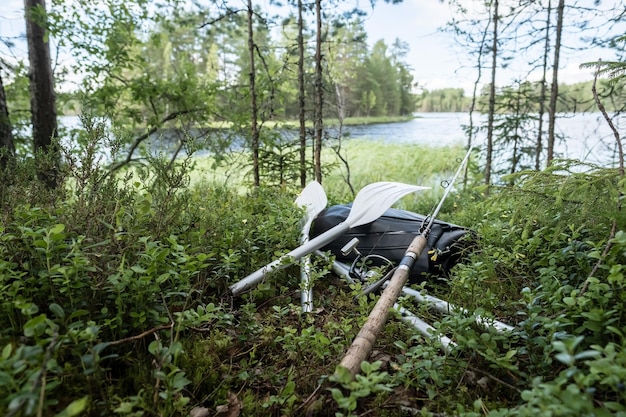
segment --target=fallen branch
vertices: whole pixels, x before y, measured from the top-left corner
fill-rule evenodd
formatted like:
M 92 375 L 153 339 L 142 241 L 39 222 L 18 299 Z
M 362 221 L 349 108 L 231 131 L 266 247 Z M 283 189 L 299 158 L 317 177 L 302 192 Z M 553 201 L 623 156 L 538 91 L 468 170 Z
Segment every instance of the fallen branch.
M 149 335 L 157 332 L 163 330 L 172 329 L 174 325 L 173 322 L 166 325 L 159 326 L 149 330 L 145 331 L 138 335 L 132 336 L 122 339 L 117 340 L 112 342 L 109 342 L 108 346 L 113 346 L 122 344 L 141 339 Z

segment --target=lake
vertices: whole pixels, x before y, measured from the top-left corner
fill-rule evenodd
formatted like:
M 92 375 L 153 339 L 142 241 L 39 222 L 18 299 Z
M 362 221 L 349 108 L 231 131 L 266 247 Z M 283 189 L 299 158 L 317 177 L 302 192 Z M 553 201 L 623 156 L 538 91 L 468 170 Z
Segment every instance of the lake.
M 427 144 L 432 146 L 443 145 L 466 144 L 467 140 L 465 135 L 464 126 L 469 126 L 469 113 L 416 113 L 416 118 L 408 122 L 383 124 L 350 127 L 346 128 L 352 138 L 382 141 L 392 143 Z M 616 147 L 615 138 L 612 131 L 600 113 L 578 113 L 576 114 L 559 114 L 556 123 L 556 134 L 566 139 L 558 141 L 555 145 L 555 153 L 560 157 L 579 160 L 590 163 L 606 164 L 616 160 Z M 619 116 L 614 121 L 622 138 L 626 135 L 626 116 Z M 475 139 L 475 144 L 483 149 L 486 142 L 486 133 L 482 132 Z M 474 125 L 485 122 L 485 115 L 474 115 Z M 544 121 L 544 138 L 547 137 L 548 123 Z
M 344 127 L 344 132 L 348 134 L 348 138 L 379 141 L 389 143 L 422 144 L 432 146 L 465 145 L 467 140 L 465 136 L 464 126 L 468 126 L 470 122 L 468 113 L 415 113 L 416 118 L 406 122 L 353 126 Z M 559 157 L 579 160 L 590 163 L 600 164 L 604 166 L 611 165 L 617 158 L 615 139 L 611 130 L 600 113 L 578 113 L 576 114 L 560 114 L 557 119 L 556 126 L 556 133 L 564 140 L 559 140 L 555 146 L 555 154 Z M 78 127 L 80 123 L 77 117 L 66 116 L 59 119 L 65 127 Z M 615 118 L 614 122 L 618 127 L 621 136 L 625 136 L 626 116 L 620 116 Z M 474 140 L 474 144 L 483 150 L 486 142 L 486 133 L 480 132 Z M 485 115 L 474 115 L 474 125 L 484 123 Z M 544 132 L 547 131 L 547 121 L 544 121 Z

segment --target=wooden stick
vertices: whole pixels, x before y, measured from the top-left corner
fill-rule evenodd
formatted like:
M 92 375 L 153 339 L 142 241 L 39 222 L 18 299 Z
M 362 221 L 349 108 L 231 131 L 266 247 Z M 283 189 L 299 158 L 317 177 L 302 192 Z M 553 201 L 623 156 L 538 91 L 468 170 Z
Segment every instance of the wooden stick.
M 426 233 L 415 237 L 408 248 L 399 266 L 393 275 L 388 285 L 377 302 L 364 325 L 356 337 L 338 367 L 347 368 L 353 378 L 358 374 L 362 362 L 368 358 L 372 350 L 378 336 L 384 327 L 390 311 L 398 299 L 407 280 L 410 272 L 416 260 L 422 253 L 427 243 Z

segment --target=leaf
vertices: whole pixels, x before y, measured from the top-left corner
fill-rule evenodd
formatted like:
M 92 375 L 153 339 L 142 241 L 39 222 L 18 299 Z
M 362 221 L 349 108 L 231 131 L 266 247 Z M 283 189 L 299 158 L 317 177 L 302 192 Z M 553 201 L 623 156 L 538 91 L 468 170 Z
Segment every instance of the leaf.
M 334 400 L 339 403 L 343 398 L 344 400 L 344 396 L 342 392 L 342 391 L 337 388 L 330 388 L 331 393 Z
M 57 235 L 62 233 L 65 229 L 65 225 L 63 224 L 57 224 L 50 229 L 50 234 L 53 235 Z
M 13 348 L 14 347 L 10 344 L 8 344 L 3 348 L 2 353 L 2 358 L 5 360 L 9 358 L 12 352 Z
M 347 368 L 344 367 L 339 365 L 338 367 L 337 365 L 335 372 L 330 378 L 331 381 L 340 383 L 341 384 L 349 384 L 352 380 L 352 376 L 350 372 Z
M 562 363 L 569 366 L 573 365 L 575 360 L 574 356 L 568 353 L 564 352 L 555 355 L 555 358 Z
M 138 265 L 132 265 L 130 269 L 134 272 L 139 274 L 143 274 L 146 273 L 146 269 Z
M 517 354 L 517 350 L 513 349 L 508 351 L 505 356 L 506 359 L 510 359 Z
M 574 355 L 574 359 L 577 360 L 591 358 L 596 358 L 600 356 L 600 352 L 591 350 L 588 350 L 581 352 Z
M 31 319 L 27 322 L 25 323 L 23 332 L 26 337 L 31 337 L 35 335 L 37 327 L 44 323 L 46 319 L 46 315 L 45 314 L 41 314 Z
M 164 349 L 160 340 L 155 340 L 151 342 L 148 347 L 149 352 L 153 355 L 157 355 L 159 353 Z
M 77 400 L 72 401 L 64 410 L 59 413 L 54 416 L 56 417 L 71 417 L 76 416 L 82 413 L 87 408 L 89 397 L 85 396 Z
M 52 303 L 49 307 L 50 311 L 57 317 L 62 319 L 63 317 L 64 319 L 65 315 L 63 308 L 60 305 L 56 303 Z

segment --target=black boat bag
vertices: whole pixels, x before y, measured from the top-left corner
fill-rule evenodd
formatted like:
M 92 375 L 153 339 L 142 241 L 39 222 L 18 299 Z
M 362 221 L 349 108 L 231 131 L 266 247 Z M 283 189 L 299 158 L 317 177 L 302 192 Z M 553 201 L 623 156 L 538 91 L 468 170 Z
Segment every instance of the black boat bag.
M 364 256 L 373 254 L 386 258 L 394 264 L 398 265 L 415 236 L 419 235 L 427 222 L 427 217 L 413 212 L 391 208 L 372 223 L 355 227 L 322 248 L 324 252 L 328 251 L 334 255 L 336 260 L 350 265 L 358 255 L 354 252 L 343 256 L 341 249 L 355 237 L 360 240 L 356 248 Z M 435 219 L 427 240 L 427 246 L 415 264 L 409 277 L 410 283 L 418 283 L 430 278 L 445 277 L 467 252 L 475 241 L 475 232 L 461 226 L 441 221 Z M 351 204 L 328 207 L 317 216 L 311 228 L 310 237 L 314 238 L 347 219 L 351 209 Z M 381 266 L 386 263 L 377 257 L 372 257 L 372 266 Z

